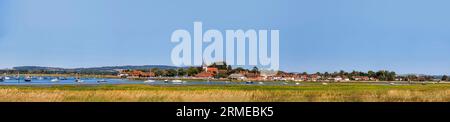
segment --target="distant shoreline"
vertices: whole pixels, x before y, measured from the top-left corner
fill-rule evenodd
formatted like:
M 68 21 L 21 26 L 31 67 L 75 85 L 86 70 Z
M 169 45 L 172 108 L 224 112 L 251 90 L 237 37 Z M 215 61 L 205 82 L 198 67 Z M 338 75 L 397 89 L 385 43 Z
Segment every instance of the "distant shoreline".
M 113 75 L 95 75 L 79 74 L 78 77 L 83 78 L 100 78 L 121 79 L 140 80 L 142 81 L 151 79 L 152 80 L 173 80 L 194 81 L 221 81 L 240 82 L 244 81 L 265 82 L 325 82 L 346 83 L 384 83 L 382 82 L 389 83 L 389 82 L 396 83 L 404 83 L 409 81 L 303 81 L 283 80 L 254 80 L 250 79 L 244 80 L 234 80 L 222 78 L 218 79 L 206 78 L 184 77 L 133 77 L 123 78 L 119 76 Z M 20 74 L 20 76 L 43 77 L 77 77 L 77 74 Z M 450 82 L 446 81 L 436 82 L 438 81 L 411 81 L 411 84 L 428 83 L 446 83 L 444 84 L 450 83 Z M 7 76 L 15 76 L 18 74 L 7 74 Z

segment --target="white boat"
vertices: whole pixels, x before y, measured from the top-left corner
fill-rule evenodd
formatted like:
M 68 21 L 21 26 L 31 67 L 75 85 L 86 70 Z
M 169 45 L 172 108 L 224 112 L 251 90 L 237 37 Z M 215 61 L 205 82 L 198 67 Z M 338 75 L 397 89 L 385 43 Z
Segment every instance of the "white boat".
M 6 80 L 6 72 L 3 77 L 0 77 L 0 82 L 2 82 Z
M 97 80 L 98 83 L 101 83 L 108 82 L 108 81 L 104 79 Z M 101 78 L 103 74 L 98 76 L 97 77 L 97 78 Z
M 11 78 L 5 75 L 7 74 L 5 72 L 4 75 L 1 79 L 6 80 L 10 80 Z
M 59 82 L 59 79 L 57 78 L 53 78 L 55 79 L 51 79 L 51 82 Z
M 99 80 L 97 82 L 99 83 L 104 82 L 108 82 L 104 79 Z
M 300 83 L 295 83 L 296 85 L 300 85 Z
M 14 78 L 19 81 L 20 81 L 20 72 L 18 72 L 16 77 Z
M 152 83 L 156 81 L 153 80 L 148 80 L 144 81 L 144 83 Z
M 26 76 L 24 80 L 26 82 L 31 82 L 32 78 L 33 77 L 27 76 Z
M 38 80 L 43 80 L 45 78 L 42 77 L 38 77 Z
M 75 82 L 82 83 L 80 82 L 84 82 L 84 81 L 80 79 L 76 79 Z
M 263 85 L 261 84 L 265 84 L 262 82 L 258 82 L 258 84 Z
M 180 80 L 172 80 L 171 82 L 174 84 L 182 84 L 184 82 Z
M 182 81 L 180 80 L 172 80 L 173 83 L 182 83 Z
M 75 80 L 75 82 L 79 83 L 84 82 L 84 81 L 80 79 L 79 74 L 77 74 Z

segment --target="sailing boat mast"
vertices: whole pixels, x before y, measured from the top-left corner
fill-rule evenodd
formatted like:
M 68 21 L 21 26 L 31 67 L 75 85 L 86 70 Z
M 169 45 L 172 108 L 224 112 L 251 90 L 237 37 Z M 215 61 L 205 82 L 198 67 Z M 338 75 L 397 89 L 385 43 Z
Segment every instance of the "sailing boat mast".
M 20 82 L 20 71 L 18 71 L 17 78 L 19 84 Z

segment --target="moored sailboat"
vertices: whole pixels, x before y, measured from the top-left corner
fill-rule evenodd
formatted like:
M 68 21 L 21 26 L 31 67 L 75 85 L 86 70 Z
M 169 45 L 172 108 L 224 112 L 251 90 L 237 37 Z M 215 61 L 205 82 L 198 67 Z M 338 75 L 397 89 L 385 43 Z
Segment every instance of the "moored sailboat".
M 156 81 L 149 79 L 145 81 L 143 82 L 145 83 L 152 83 Z
M 81 79 L 78 75 L 78 73 L 75 79 L 75 82 L 80 83 L 85 81 L 82 80 Z
M 51 82 L 59 82 L 59 78 L 53 78 L 55 79 L 51 79 Z
M 107 80 L 103 79 L 97 81 L 98 83 L 107 82 Z
M 4 73 L 3 77 L 0 77 L 0 82 L 1 82 L 5 81 L 7 76 L 6 77 L 6 73 Z
M 24 79 L 25 82 L 31 82 L 32 78 L 31 76 L 26 76 Z
M 99 83 L 109 82 L 107 80 L 103 79 L 99 80 L 96 81 Z M 99 78 L 103 77 L 101 76 L 101 75 L 97 77 Z

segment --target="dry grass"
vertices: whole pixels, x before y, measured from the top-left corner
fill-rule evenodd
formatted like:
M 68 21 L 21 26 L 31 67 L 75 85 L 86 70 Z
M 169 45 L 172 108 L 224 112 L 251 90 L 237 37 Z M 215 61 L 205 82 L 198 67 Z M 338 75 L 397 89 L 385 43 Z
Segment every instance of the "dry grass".
M 442 84 L 421 86 L 422 85 L 394 86 L 382 86 L 366 85 L 344 84 L 337 84 L 329 86 L 314 85 L 308 86 L 242 86 L 238 85 L 234 86 L 159 86 L 137 85 L 111 85 L 89 86 L 49 86 L 45 87 L 31 86 L 0 86 L 0 101 L 7 102 L 179 102 L 196 102 L 200 101 L 213 102 L 450 102 L 450 86 Z

